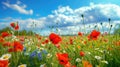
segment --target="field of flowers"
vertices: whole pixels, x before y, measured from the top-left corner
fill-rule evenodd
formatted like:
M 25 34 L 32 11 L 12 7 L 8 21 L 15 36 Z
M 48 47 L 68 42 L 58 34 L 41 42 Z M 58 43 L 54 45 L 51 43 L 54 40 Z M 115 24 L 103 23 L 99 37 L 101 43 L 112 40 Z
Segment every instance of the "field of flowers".
M 6 31 L 7 32 L 4 32 L 0 33 L 0 67 L 120 67 L 120 35 L 113 35 L 106 32 L 102 34 L 102 33 L 97 30 L 93 30 L 88 34 L 83 34 L 82 32 L 78 32 L 78 35 L 72 36 L 61 36 L 55 33 L 51 32 L 52 33 L 48 36 L 47 37 L 36 34 L 29 36 L 21 36 L 12 34 Z M 11 26 L 14 30 L 18 30 L 19 28 L 18 24 L 12 23 L 11 22 Z

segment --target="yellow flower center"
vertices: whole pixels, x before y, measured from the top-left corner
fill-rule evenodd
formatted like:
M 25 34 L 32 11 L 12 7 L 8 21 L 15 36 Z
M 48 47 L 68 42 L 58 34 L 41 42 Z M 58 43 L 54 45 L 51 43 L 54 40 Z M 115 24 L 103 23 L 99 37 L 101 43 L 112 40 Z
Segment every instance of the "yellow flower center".
M 20 67 L 26 67 L 24 65 L 20 65 Z
M 10 57 L 6 55 L 6 56 L 3 57 L 3 59 L 8 59 Z

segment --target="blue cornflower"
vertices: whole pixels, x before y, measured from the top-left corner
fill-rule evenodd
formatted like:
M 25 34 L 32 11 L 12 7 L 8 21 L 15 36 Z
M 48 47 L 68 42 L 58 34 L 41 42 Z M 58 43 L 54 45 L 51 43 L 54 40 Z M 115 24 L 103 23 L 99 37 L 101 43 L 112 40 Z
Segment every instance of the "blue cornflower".
M 42 60 L 42 55 L 40 51 L 38 54 L 38 59 L 41 60 Z
M 43 53 L 47 55 L 49 53 L 45 50 L 42 50 L 42 54 Z
M 26 50 L 26 47 L 24 47 L 23 52 L 27 51 Z
M 32 58 L 36 56 L 37 55 L 37 51 L 33 51 L 30 55 L 30 58 Z

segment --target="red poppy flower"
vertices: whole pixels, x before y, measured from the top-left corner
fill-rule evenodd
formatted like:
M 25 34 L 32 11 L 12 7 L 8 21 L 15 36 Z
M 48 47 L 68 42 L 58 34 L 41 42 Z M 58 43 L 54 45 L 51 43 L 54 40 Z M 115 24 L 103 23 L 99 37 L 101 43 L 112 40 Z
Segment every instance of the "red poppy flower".
M 23 51 L 23 47 L 24 48 L 22 44 L 18 41 L 14 41 L 13 46 L 14 44 L 13 48 L 11 48 L 7 51 L 11 52 L 14 52 Z
M 77 67 L 75 65 L 71 67 Z
M 18 37 L 22 43 L 23 41 L 24 43 L 25 37 L 21 36 L 23 37 Z
M 48 39 L 47 39 L 43 42 L 47 44 L 49 41 Z
M 23 50 L 23 46 L 20 42 L 16 41 L 14 43 L 14 50 L 17 51 L 22 51 Z
M 67 53 L 62 53 L 64 54 L 57 53 L 57 57 L 59 61 L 60 64 L 65 66 L 69 61 L 67 60 L 69 60 L 68 55 Z
M 63 66 L 65 67 L 73 67 L 69 61 L 66 65 Z
M 16 23 L 12 22 L 11 24 L 10 22 L 10 26 L 13 28 L 15 29 L 13 30 L 19 30 L 19 26 L 17 22 Z
M 0 60 L 0 67 L 8 67 L 9 62 L 7 61 L 9 60 Z
M 3 38 L 8 36 L 11 35 L 7 32 L 2 32 L 1 35 Z
M 15 27 L 15 23 L 13 21 L 11 24 L 10 22 L 10 26 L 14 28 Z
M 83 56 L 86 54 L 82 51 L 80 51 L 80 56 L 84 57 Z
M 10 48 L 9 47 L 8 52 L 14 52 L 14 48 Z
M 80 32 L 78 32 L 78 35 L 80 36 L 84 35 Z
M 95 30 L 94 29 L 88 37 L 88 39 L 97 40 L 97 39 L 100 34 L 100 32 Z
M 60 36 L 54 33 L 51 33 L 49 36 L 50 41 L 54 44 L 57 44 L 62 40 Z
M 42 45 L 45 45 L 45 42 L 42 42 Z
M 3 43 L 4 42 L 4 38 L 0 36 L 0 43 Z
M 88 43 L 86 42 L 88 41 L 84 41 L 84 44 Z
M 48 44 L 49 40 L 47 39 L 43 42 L 41 43 L 43 44 Z
M 87 61 L 84 60 L 82 61 L 83 67 L 93 67 L 92 64 L 91 64 Z
M 72 46 L 73 42 L 73 39 L 71 37 L 70 39 L 70 43 Z
M 3 46 L 7 46 L 8 47 L 13 45 L 9 42 L 5 42 L 4 41 Z
M 19 30 L 19 25 L 17 24 L 14 29 L 17 30 Z

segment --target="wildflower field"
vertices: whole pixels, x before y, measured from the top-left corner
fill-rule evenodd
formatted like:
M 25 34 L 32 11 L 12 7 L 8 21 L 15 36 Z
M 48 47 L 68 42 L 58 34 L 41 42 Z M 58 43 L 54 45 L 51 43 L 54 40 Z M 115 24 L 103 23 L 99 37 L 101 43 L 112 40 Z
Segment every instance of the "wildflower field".
M 51 32 L 49 36 L 41 36 L 38 34 L 34 34 L 30 36 L 22 35 L 14 35 L 14 34 L 7 31 L 0 33 L 0 67 L 120 67 L 120 36 L 119 34 L 113 35 L 115 34 L 103 33 L 102 33 L 97 30 L 92 30 L 91 32 L 87 34 L 83 34 L 82 32 L 78 32 L 78 35 L 70 36 L 62 36 L 57 34 L 53 32 Z M 11 26 L 15 31 L 12 32 L 18 31 L 19 27 L 19 25 L 14 23 L 10 23 Z

